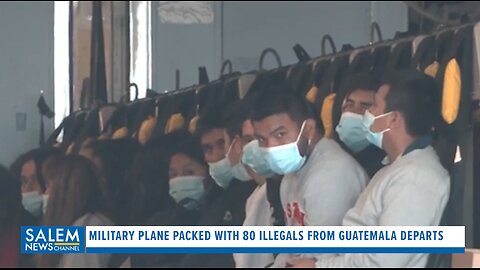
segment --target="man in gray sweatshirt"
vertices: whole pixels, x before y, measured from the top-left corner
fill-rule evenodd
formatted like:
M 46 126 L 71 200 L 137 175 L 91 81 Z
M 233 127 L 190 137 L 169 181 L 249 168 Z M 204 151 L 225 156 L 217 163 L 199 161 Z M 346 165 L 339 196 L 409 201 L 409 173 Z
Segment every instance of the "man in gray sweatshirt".
M 431 141 L 430 136 L 434 121 L 439 115 L 439 104 L 437 95 L 440 91 L 434 79 L 415 71 L 407 71 L 396 74 L 393 80 L 388 81 L 380 87 L 375 97 L 375 104 L 364 114 L 364 124 L 368 131 L 367 139 L 373 144 L 386 151 L 389 165 L 377 172 L 352 209 L 348 211 L 343 220 L 343 226 L 438 226 L 448 200 L 450 188 L 450 177 L 447 171 L 443 168 L 435 151 L 430 145 Z M 296 267 L 346 267 L 425 267 L 428 259 L 428 254 L 340 254 L 317 256 L 316 259 L 304 259 L 294 258 L 289 261 L 290 265 Z
M 279 175 L 284 175 L 280 189 L 280 196 L 285 215 L 285 225 L 290 226 L 331 226 L 340 225 L 345 214 L 355 203 L 358 197 L 365 187 L 368 177 L 366 173 L 360 165 L 333 140 L 323 136 L 323 128 L 318 116 L 307 101 L 302 97 L 298 96 L 290 89 L 279 88 L 270 89 L 264 89 L 254 103 L 252 117 L 255 134 L 258 140 L 261 152 L 271 169 Z M 284 267 L 288 256 L 281 254 L 275 258 L 274 267 Z

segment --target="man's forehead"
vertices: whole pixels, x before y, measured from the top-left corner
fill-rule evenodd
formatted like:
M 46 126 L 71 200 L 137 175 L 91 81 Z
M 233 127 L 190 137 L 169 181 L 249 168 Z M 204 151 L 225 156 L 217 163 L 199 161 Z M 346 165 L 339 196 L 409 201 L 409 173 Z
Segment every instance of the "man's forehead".
M 278 113 L 280 114 L 275 114 L 267 117 L 262 120 L 257 122 L 257 121 L 254 122 L 254 126 L 261 126 L 259 125 L 266 126 L 270 126 L 268 127 L 283 125 L 293 124 L 295 123 L 290 117 L 287 113 Z
M 285 113 L 283 114 L 278 114 L 270 116 L 266 118 L 259 122 L 254 123 L 255 127 L 256 126 L 255 130 L 255 134 L 258 135 L 268 136 L 271 133 L 277 130 L 282 129 L 292 129 L 296 127 L 296 123 L 288 116 L 289 115 Z
M 352 99 L 360 99 L 373 98 L 375 94 L 375 92 L 371 90 L 363 89 L 356 89 L 350 93 L 347 97 L 347 98 Z
M 205 133 L 201 136 L 201 140 L 202 142 L 207 141 L 217 140 L 220 138 L 224 139 L 223 138 L 224 133 L 224 129 L 222 128 L 215 128 Z
M 374 103 L 378 104 L 378 102 L 386 101 L 385 100 L 386 95 L 388 92 L 390 87 L 387 85 L 382 85 L 378 90 L 375 95 L 374 98 Z

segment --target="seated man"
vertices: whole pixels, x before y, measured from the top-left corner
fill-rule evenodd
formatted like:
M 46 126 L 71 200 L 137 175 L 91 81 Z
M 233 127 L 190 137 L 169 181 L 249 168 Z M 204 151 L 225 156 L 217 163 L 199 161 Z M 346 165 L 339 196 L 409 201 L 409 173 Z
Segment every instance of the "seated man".
M 373 178 L 353 208 L 349 210 L 342 223 L 346 226 L 438 226 L 449 197 L 450 187 L 450 177 L 447 171 L 443 168 L 435 151 L 430 145 L 431 141 L 430 136 L 434 122 L 439 113 L 439 104 L 437 95 L 440 91 L 435 80 L 424 74 L 414 71 L 398 72 L 396 79 L 388 81 L 380 87 L 375 97 L 375 104 L 365 113 L 364 122 L 369 132 L 367 138 L 371 143 L 385 150 L 390 164 L 379 171 Z M 300 259 L 291 259 L 289 263 L 296 267 L 363 267 L 425 267 L 428 259 L 428 254 L 341 254 L 318 256 L 316 260 Z
M 363 125 L 363 116 L 366 110 L 370 108 L 374 102 L 374 97 L 379 85 L 375 77 L 370 75 L 370 73 L 360 73 L 349 76 L 342 88 L 346 93 L 342 108 L 342 115 L 336 128 L 336 132 L 339 140 L 363 167 L 371 178 L 377 171 L 383 167 L 382 161 L 386 155 L 382 149 L 370 143 L 366 138 L 367 132 Z
M 306 100 L 294 94 L 292 89 L 265 89 L 254 103 L 252 117 L 255 133 L 258 139 L 261 150 L 270 168 L 276 173 L 284 176 L 281 183 L 280 195 L 286 218 L 286 226 L 331 226 L 340 225 L 345 214 L 355 203 L 359 195 L 365 187 L 368 176 L 360 165 L 333 140 L 323 137 L 323 127 L 312 107 Z M 286 262 L 284 254 L 276 257 L 274 266 L 284 267 Z
M 203 151 L 205 160 L 209 166 L 209 173 L 214 182 L 210 187 L 207 186 L 208 193 L 205 199 L 210 206 L 207 209 L 203 214 L 199 224 L 203 226 L 220 226 L 224 225 L 241 226 L 245 218 L 245 206 L 248 198 L 255 188 L 256 184 L 248 174 L 243 165 L 233 161 L 235 151 L 238 151 L 236 142 L 225 141 L 225 127 L 223 122 L 218 120 L 219 116 L 214 115 L 205 114 L 201 116 L 197 126 L 196 134 L 200 141 Z M 232 254 L 188 254 L 180 263 L 180 267 L 191 268 L 218 268 L 216 267 L 227 268 L 234 267 L 234 263 Z
M 272 220 L 273 210 L 267 198 L 267 190 L 266 177 L 273 176 L 273 172 L 269 169 L 268 165 L 261 154 L 258 145 L 258 141 L 254 139 L 254 132 L 252 123 L 250 119 L 251 105 L 251 97 L 247 96 L 242 100 L 238 101 L 226 111 L 226 116 L 224 120 L 225 126 L 225 139 L 226 145 L 232 145 L 231 149 L 227 155 L 231 165 L 234 170 L 234 174 L 245 175 L 244 179 L 253 179 L 257 186 L 247 200 L 245 208 L 246 217 L 243 223 L 244 226 L 273 226 Z M 274 256 L 270 253 L 239 253 L 233 255 L 235 262 L 235 267 L 239 268 L 264 267 L 274 262 Z
M 252 181 L 250 177 L 239 171 L 234 175 L 233 171 L 230 165 L 227 161 L 227 153 L 231 148 L 232 144 L 225 145 L 224 131 L 225 129 L 221 120 L 215 115 L 206 114 L 201 116 L 197 126 L 196 135 L 199 139 L 204 153 L 205 160 L 209 166 L 209 174 L 216 184 L 211 188 L 222 190 L 218 193 L 222 193 L 225 198 L 225 214 L 223 224 L 238 226 L 242 225 L 245 218 L 245 204 L 247 199 L 255 188 L 256 184 Z M 206 221 L 207 225 L 221 225 Z M 245 179 L 237 179 L 239 178 L 247 178 Z

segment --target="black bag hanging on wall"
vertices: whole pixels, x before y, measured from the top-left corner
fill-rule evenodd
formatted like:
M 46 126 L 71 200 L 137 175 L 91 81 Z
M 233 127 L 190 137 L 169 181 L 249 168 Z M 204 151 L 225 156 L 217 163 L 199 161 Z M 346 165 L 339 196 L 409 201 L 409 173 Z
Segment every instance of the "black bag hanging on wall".
M 311 59 L 309 55 L 305 50 L 300 44 L 296 44 L 293 49 L 299 61 L 298 63 L 290 67 L 286 75 L 286 79 L 289 84 L 293 89 L 294 91 L 303 97 L 307 93 L 310 88 L 312 83 L 313 61 L 310 61 Z
M 379 46 L 374 48 L 371 53 L 371 58 L 372 72 L 375 77 L 380 78 L 384 75 L 388 61 L 390 54 L 390 46 L 386 45 L 384 46 Z
M 407 41 L 399 42 L 393 48 L 393 44 L 391 50 L 391 51 L 386 68 L 388 73 L 408 68 L 410 65 L 412 58 L 412 40 Z
M 413 57 L 410 65 L 412 69 L 416 69 L 422 72 L 431 64 L 434 62 L 436 57 L 434 48 L 435 46 L 435 36 L 431 35 L 433 36 L 428 36 L 423 39 L 417 47 L 416 51 Z
M 49 119 L 53 118 L 54 114 L 53 112 L 46 103 L 46 102 L 43 95 L 43 90 L 42 92 L 39 99 L 37 103 L 37 107 L 39 110 L 41 120 L 40 125 L 40 133 L 39 146 L 42 147 L 45 145 L 44 123 L 44 116 L 48 118 Z
M 354 59 L 351 59 L 350 64 L 348 68 L 348 74 L 351 74 L 359 72 L 367 72 L 371 70 L 372 69 L 372 65 L 373 59 L 371 55 L 371 51 L 369 50 L 363 50 L 355 54 Z M 349 57 L 352 58 L 352 55 Z

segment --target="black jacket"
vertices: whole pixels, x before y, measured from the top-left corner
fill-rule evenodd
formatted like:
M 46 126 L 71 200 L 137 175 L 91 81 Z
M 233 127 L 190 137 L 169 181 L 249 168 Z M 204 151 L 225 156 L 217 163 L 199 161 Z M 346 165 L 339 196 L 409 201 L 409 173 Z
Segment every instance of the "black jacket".
M 224 189 L 213 183 L 211 185 L 207 196 L 205 212 L 202 217 L 201 225 L 206 226 L 242 226 L 245 218 L 245 209 L 246 201 L 257 185 L 253 180 L 244 182 L 234 179 L 228 188 Z M 232 254 L 189 254 L 183 258 L 180 266 L 188 268 L 233 268 L 235 266 Z
M 353 156 L 356 158 L 356 159 L 365 170 L 371 179 L 374 175 L 375 175 L 377 171 L 381 169 L 384 165 L 382 163 L 383 159 L 385 158 L 386 154 L 383 150 L 373 145 L 369 145 L 368 147 Z
M 161 226 L 215 226 L 236 225 L 241 226 L 245 217 L 245 204 L 247 199 L 256 186 L 255 181 L 243 182 L 234 179 L 227 190 L 221 188 L 214 183 L 212 179 L 207 179 L 207 191 L 204 200 L 196 205 L 194 201 L 187 199 L 179 203 L 172 209 L 167 208 L 160 212 L 158 212 L 149 220 L 148 225 Z M 231 254 L 212 255 L 204 254 L 146 254 L 144 255 L 133 255 L 131 259 L 132 266 L 137 267 L 177 267 L 181 266 L 190 267 L 234 267 L 233 258 Z

